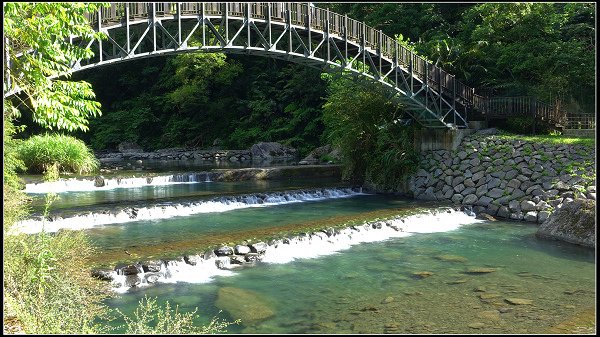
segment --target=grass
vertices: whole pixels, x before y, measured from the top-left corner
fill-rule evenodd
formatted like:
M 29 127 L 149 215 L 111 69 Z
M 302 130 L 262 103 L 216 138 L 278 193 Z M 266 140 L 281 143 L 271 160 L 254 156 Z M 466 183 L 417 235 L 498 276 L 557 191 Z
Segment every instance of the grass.
M 29 173 L 43 173 L 51 166 L 57 165 L 61 172 L 69 172 L 83 174 L 95 172 L 99 167 L 99 163 L 90 149 L 86 146 L 84 142 L 73 137 L 59 134 L 45 134 L 34 136 L 20 143 L 16 150 L 18 156 L 25 164 Z
M 522 135 L 506 133 L 503 133 L 497 136 L 498 139 L 509 140 L 521 140 L 529 142 L 544 143 L 548 144 L 563 145 L 582 145 L 586 146 L 595 147 L 595 139 L 591 138 L 575 137 L 570 137 L 559 135 L 537 135 L 533 136 L 529 135 Z

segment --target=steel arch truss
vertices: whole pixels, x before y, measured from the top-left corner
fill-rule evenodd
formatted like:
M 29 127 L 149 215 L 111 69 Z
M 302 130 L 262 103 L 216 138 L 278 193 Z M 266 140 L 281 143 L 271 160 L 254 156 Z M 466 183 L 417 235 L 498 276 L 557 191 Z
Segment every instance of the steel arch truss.
M 91 59 L 77 61 L 72 65 L 73 72 L 132 59 L 194 51 L 235 53 L 271 57 L 322 69 L 329 72 L 340 72 L 357 75 L 387 87 L 390 92 L 390 99 L 403 104 L 407 113 L 423 126 L 433 128 L 467 127 L 466 114 L 458 111 L 466 111 L 466 105 L 457 92 L 456 81 L 443 81 L 439 76 L 451 76 L 406 50 L 394 41 L 390 43 L 382 33 L 350 18 L 302 3 L 113 3 L 110 8 L 103 8 L 96 13 L 90 14 L 89 19 L 95 30 L 103 32 L 109 37 L 103 40 L 84 40 L 72 37 L 72 43 L 91 48 L 96 55 Z

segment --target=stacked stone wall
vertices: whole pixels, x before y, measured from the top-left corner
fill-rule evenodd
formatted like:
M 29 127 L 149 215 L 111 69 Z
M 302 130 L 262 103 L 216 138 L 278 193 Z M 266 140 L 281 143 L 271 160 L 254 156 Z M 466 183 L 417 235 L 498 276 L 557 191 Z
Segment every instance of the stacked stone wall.
M 426 200 L 447 200 L 456 204 L 472 206 L 476 213 L 483 212 L 497 217 L 543 223 L 553 211 L 578 198 L 596 200 L 595 178 L 595 146 L 573 145 L 526 141 L 483 132 L 479 132 L 464 138 L 457 150 L 453 151 L 443 150 L 426 151 L 422 153 L 421 168 L 410 178 L 408 188 L 415 198 Z

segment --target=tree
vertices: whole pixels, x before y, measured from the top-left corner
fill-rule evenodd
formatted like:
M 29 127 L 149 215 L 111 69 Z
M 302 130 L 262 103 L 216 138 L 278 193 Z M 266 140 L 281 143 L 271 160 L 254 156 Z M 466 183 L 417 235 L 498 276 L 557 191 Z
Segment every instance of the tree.
M 16 117 L 20 114 L 18 108 L 22 105 L 32 111 L 34 121 L 49 129 L 87 130 L 88 118 L 100 114 L 100 104 L 94 100 L 95 96 L 90 84 L 83 81 L 75 82 L 66 80 L 69 76 L 72 64 L 78 60 L 91 57 L 93 53 L 90 48 L 82 48 L 68 43 L 71 36 L 79 36 L 85 39 L 99 39 L 104 35 L 93 31 L 84 14 L 98 10 L 99 4 L 69 3 L 17 3 L 13 2 L 4 4 L 4 46 L 7 54 L 3 89 L 4 93 L 7 117 Z M 21 101 L 15 106 L 5 98 L 15 92 L 20 93 L 12 96 Z

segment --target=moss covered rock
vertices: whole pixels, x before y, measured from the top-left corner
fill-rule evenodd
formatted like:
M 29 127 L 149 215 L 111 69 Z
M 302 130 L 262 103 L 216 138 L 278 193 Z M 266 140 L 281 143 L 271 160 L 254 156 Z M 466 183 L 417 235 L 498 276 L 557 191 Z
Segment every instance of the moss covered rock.
M 596 235 L 595 232 L 596 228 L 595 217 L 595 201 L 587 199 L 577 199 L 572 202 L 564 204 L 561 208 L 555 211 L 539 228 L 536 234 L 539 237 L 560 240 L 588 247 L 595 248 Z

